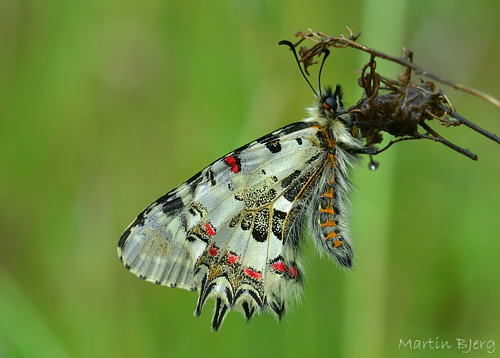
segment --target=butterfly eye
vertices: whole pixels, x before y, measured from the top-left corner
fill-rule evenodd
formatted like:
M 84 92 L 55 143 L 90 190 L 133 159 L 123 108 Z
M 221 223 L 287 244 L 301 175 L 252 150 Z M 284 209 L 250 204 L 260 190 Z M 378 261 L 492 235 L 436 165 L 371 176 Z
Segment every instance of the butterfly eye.
M 327 109 L 334 111 L 336 111 L 337 107 L 337 103 L 335 99 L 332 97 L 327 97 L 323 103 L 323 106 Z

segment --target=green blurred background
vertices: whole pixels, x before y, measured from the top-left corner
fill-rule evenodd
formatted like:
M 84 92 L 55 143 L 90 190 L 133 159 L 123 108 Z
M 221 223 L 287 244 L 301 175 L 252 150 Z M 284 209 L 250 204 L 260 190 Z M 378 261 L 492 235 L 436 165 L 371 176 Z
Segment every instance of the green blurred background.
M 255 317 L 246 325 L 240 314 L 230 313 L 218 334 L 209 330 L 213 302 L 208 303 L 200 319 L 192 317 L 198 293 L 160 287 L 139 280 L 124 269 L 117 256 L 116 245 L 123 230 L 145 206 L 227 152 L 288 123 L 300 120 L 313 98 L 290 53 L 276 43 L 310 27 L 333 35 L 346 34 L 345 25 L 363 33 L 359 42 L 397 56 L 404 45 L 415 51 L 415 62 L 444 77 L 479 88 L 499 98 L 500 6 L 499 0 L 461 1 L 233 1 L 32 1 L 1 0 L 0 9 L 0 357 L 176 357 L 189 356 L 383 357 L 460 356 L 456 338 L 500 342 L 500 190 L 500 146 L 465 128 L 436 128 L 448 139 L 479 155 L 478 163 L 430 141 L 404 142 L 379 156 L 380 168 L 372 173 L 364 163 L 354 174 L 352 229 L 356 250 L 356 270 L 346 273 L 325 257 L 320 259 L 311 244 L 306 245 L 307 278 L 301 303 L 294 306 L 279 325 L 270 314 Z M 354 73 L 369 57 L 350 49 L 334 52 L 324 70 L 323 83 L 343 83 L 348 105 L 361 97 Z M 476 98 L 444 87 L 461 115 L 500 135 L 500 110 Z M 452 349 L 398 349 L 399 343 L 408 339 L 450 341 Z M 380 66 L 390 76 L 402 71 L 396 65 Z M 465 356 L 491 356 L 484 347 Z

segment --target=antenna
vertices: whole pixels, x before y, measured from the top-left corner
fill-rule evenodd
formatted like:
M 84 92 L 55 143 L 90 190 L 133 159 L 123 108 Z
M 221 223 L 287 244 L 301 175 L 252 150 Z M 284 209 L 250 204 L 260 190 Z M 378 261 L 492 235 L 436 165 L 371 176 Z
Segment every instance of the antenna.
M 279 42 L 279 45 L 286 45 L 291 49 L 293 53 L 297 63 L 300 71 L 304 78 L 311 88 L 316 96 L 317 96 L 317 94 L 315 90 L 307 78 L 303 71 L 295 49 L 295 47 L 290 41 L 286 40 L 283 40 Z M 326 58 L 327 54 L 325 57 Z M 324 59 L 323 62 L 324 64 Z M 321 68 L 323 65 L 322 63 L 322 65 Z
M 322 90 L 321 85 L 321 77 L 323 66 L 327 58 L 330 54 L 330 51 L 327 49 L 323 49 L 322 52 L 326 54 L 324 55 L 319 72 L 318 79 L 318 84 L 319 88 L 320 96 L 323 97 L 321 91 Z

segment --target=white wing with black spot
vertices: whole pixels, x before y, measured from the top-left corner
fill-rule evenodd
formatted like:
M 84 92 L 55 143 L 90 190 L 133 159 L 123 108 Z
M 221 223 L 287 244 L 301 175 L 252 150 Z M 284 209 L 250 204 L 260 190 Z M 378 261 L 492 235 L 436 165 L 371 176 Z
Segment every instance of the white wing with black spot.
M 298 253 L 300 235 L 306 220 L 317 244 L 328 252 L 342 266 L 351 267 L 353 255 L 346 223 L 347 202 L 345 198 L 350 185 L 346 178 L 350 164 L 356 156 L 348 149 L 361 147 L 359 141 L 352 136 L 343 121 L 313 112 L 313 118 L 289 125 L 240 148 L 216 161 L 145 209 L 126 230 L 119 241 L 118 253 L 125 266 L 138 277 L 157 284 L 200 291 L 195 315 L 199 315 L 207 298 L 212 298 L 217 302 L 211 328 L 217 331 L 229 310 L 241 311 L 248 320 L 254 313 L 269 308 L 280 319 L 285 311 L 286 302 L 300 286 L 302 276 Z
M 128 228 L 121 237 L 118 249 L 120 257 L 128 269 L 141 278 L 157 284 L 201 291 L 196 313 L 199 314 L 207 297 L 213 296 L 217 302 L 213 328 L 219 327 L 228 309 L 239 309 L 249 318 L 256 311 L 268 306 L 280 316 L 284 311 L 286 298 L 300 279 L 300 271 L 297 261 L 298 238 L 304 218 L 304 210 L 299 210 L 299 206 L 306 206 L 310 198 L 309 189 L 317 178 L 327 154 L 321 144 L 320 127 L 311 123 L 299 122 L 280 129 L 231 153 L 215 162 L 146 208 Z M 295 215 L 290 215 L 295 204 Z

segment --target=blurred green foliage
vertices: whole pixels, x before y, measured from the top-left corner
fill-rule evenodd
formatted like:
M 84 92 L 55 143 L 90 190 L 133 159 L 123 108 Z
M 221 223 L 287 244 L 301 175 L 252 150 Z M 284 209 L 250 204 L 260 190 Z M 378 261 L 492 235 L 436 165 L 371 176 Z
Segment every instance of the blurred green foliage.
M 304 116 L 303 108 L 313 101 L 312 93 L 301 77 L 290 53 L 276 43 L 308 27 L 333 35 L 346 34 L 345 25 L 363 33 L 359 42 L 398 56 L 403 45 L 415 51 L 415 62 L 440 75 L 499 96 L 500 4 L 497 0 L 392 2 L 348 1 L 192 1 L 1 1 L 0 6 L 0 357 L 178 357 L 189 356 L 384 357 L 457 356 L 456 338 L 500 341 L 500 218 L 499 213 L 500 147 L 467 129 L 437 128 L 445 137 L 479 155 L 476 163 L 441 145 L 424 141 L 400 143 L 377 158 L 382 164 L 376 172 L 367 171 L 365 162 L 352 176 L 358 191 L 353 196 L 352 228 L 356 250 L 356 270 L 345 273 L 306 244 L 307 279 L 301 303 L 292 308 L 279 325 L 270 314 L 255 317 L 246 325 L 239 314 L 230 313 L 219 333 L 210 332 L 211 302 L 199 318 L 192 318 L 197 293 L 158 287 L 135 278 L 123 268 L 116 255 L 116 244 L 123 230 L 145 206 L 230 150 Z M 342 83 L 350 105 L 361 96 L 354 73 L 369 57 L 348 49 L 334 52 L 325 69 L 322 82 Z M 479 99 L 445 88 L 460 114 L 493 132 L 500 133 L 500 112 Z M 436 339 L 452 343 L 453 349 L 398 349 L 399 341 Z M 386 64 L 387 71 L 395 75 L 402 69 Z M 485 349 L 469 353 L 466 357 L 487 355 Z

